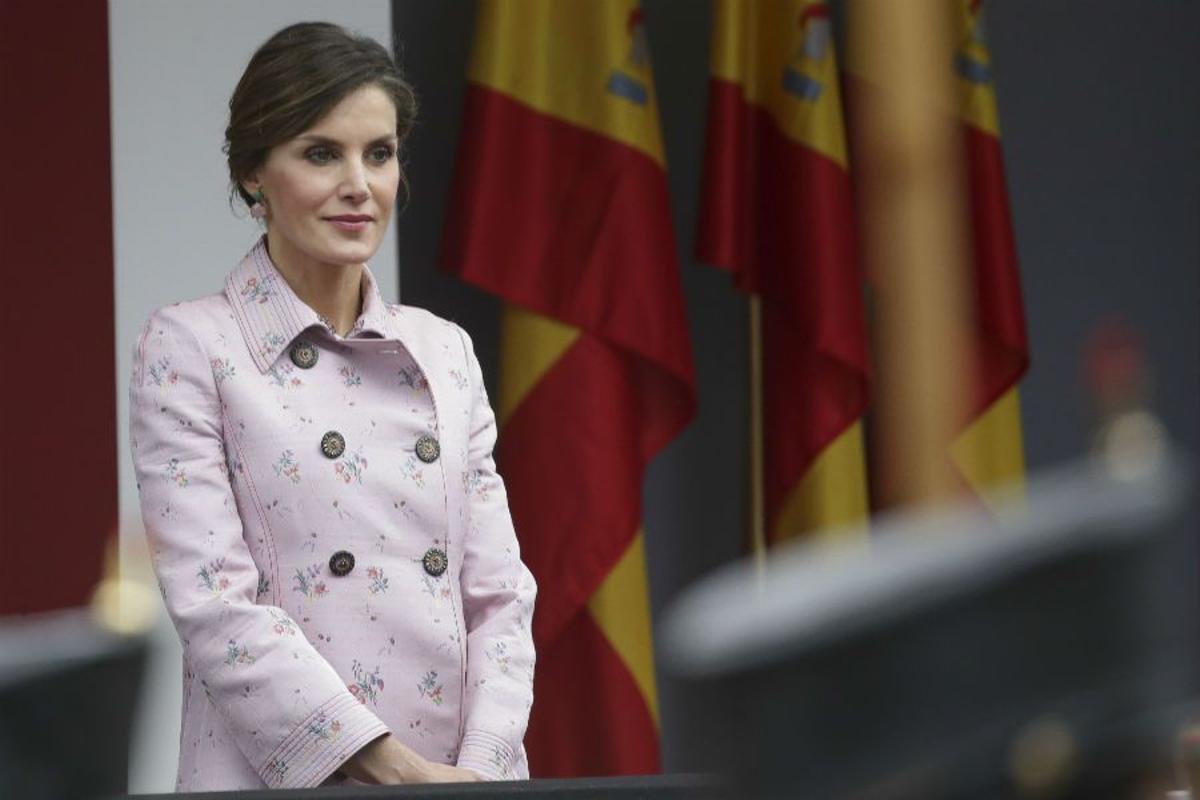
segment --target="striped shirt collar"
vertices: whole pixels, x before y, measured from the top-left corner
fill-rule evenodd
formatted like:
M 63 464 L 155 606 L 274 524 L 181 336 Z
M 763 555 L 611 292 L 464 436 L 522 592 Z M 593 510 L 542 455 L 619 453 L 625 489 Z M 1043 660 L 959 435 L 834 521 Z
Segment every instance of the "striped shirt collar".
M 225 280 L 225 293 L 259 372 L 267 372 L 281 353 L 288 348 L 296 336 L 315 326 L 333 338 L 339 338 L 317 313 L 297 296 L 270 259 L 264 235 Z M 396 311 L 389 308 L 380 295 L 377 283 L 369 269 L 364 264 L 362 286 L 363 306 L 361 314 L 345 339 L 372 338 L 400 340 L 398 326 L 395 322 Z

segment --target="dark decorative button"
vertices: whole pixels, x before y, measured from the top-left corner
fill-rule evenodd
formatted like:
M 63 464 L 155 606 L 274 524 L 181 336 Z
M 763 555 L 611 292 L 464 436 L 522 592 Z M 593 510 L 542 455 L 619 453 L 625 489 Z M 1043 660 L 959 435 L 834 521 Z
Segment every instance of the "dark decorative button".
M 437 460 L 440 454 L 440 446 L 437 440 L 432 437 L 427 435 L 423 435 L 417 440 L 415 449 L 417 457 L 424 463 L 431 463 Z
M 329 568 L 333 575 L 340 577 L 347 575 L 352 571 L 355 565 L 355 558 L 352 553 L 345 551 L 338 551 L 331 556 L 329 563 Z
M 327 458 L 334 459 L 342 455 L 345 449 L 345 441 L 343 436 L 339 433 L 335 431 L 329 431 L 322 436 L 321 445 L 321 451 Z
M 302 369 L 311 369 L 318 362 L 319 352 L 315 346 L 309 342 L 302 340 L 297 340 L 292 346 L 290 350 L 290 357 L 293 364 Z
M 446 554 L 443 550 L 436 548 L 430 548 L 423 556 L 422 563 L 425 570 L 430 576 L 437 577 L 441 576 L 446 571 L 448 564 L 448 558 Z

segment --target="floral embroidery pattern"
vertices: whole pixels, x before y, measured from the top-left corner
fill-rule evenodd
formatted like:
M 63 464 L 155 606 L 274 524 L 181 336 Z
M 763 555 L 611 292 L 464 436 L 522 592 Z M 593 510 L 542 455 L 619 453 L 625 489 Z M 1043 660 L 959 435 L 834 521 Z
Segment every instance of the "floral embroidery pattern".
M 256 661 L 256 657 L 250 654 L 246 645 L 240 645 L 234 640 L 228 640 L 226 657 L 224 663 L 231 666 L 237 664 L 242 664 L 247 665 L 252 664 Z
M 438 675 L 436 671 L 431 670 L 426 673 L 418 684 L 418 690 L 421 697 L 427 698 L 432 701 L 435 705 L 440 706 L 444 701 L 442 684 L 438 682 Z
M 217 594 L 229 587 L 230 582 L 228 577 L 221 574 L 225 565 L 225 557 L 220 557 L 200 567 L 198 577 L 202 586 L 209 591 Z
M 161 387 L 164 383 L 172 385 L 176 384 L 178 379 L 178 374 L 174 371 L 170 369 L 170 363 L 168 358 L 164 356 L 148 367 L 151 379 L 155 385 Z
M 362 382 L 360 376 L 356 370 L 347 365 L 340 368 L 339 373 L 342 377 L 345 386 L 348 387 L 360 386 Z
M 274 365 L 267 371 L 272 384 L 281 388 L 295 388 L 303 385 L 303 381 L 298 377 L 294 375 L 295 369 L 291 363 L 282 360 L 279 364 Z
M 492 752 L 489 758 L 489 762 L 503 774 L 507 775 L 508 769 L 504 753 L 498 744 L 492 744 Z
M 421 577 L 425 591 L 431 598 L 445 600 L 449 599 L 451 594 L 449 586 L 440 578 L 434 578 L 426 574 L 422 574 Z M 421 563 L 421 559 L 414 559 L 417 563 Z
M 241 461 L 239 461 L 231 448 L 227 444 L 224 448 L 225 452 L 225 473 L 232 479 L 244 472 L 244 467 Z
M 449 374 L 453 380 L 458 389 L 463 390 L 467 389 L 468 383 L 466 376 L 458 369 L 449 369 Z
M 274 331 L 270 331 L 263 335 L 260 345 L 259 351 L 262 356 L 267 357 L 276 352 L 285 342 L 284 336 Z
M 352 669 L 355 681 L 353 684 L 348 685 L 348 689 L 364 706 L 369 698 L 372 704 L 377 704 L 377 694 L 384 689 L 384 681 L 379 675 L 380 669 L 377 665 L 373 672 L 368 673 L 359 660 L 353 660 Z
M 260 572 L 258 576 L 258 581 L 256 593 L 256 597 L 262 597 L 270 592 L 270 580 L 267 576 Z
M 285 613 L 273 610 L 271 610 L 271 616 L 274 621 L 273 630 L 277 635 L 284 636 L 291 636 L 296 634 L 297 630 L 294 621 Z
M 487 487 L 483 481 L 483 470 L 477 469 L 464 471 L 463 476 L 463 487 L 465 493 L 474 495 L 477 500 L 484 502 L 489 501 L 490 495 Z
M 338 477 L 348 484 L 353 482 L 362 483 L 362 474 L 368 465 L 366 459 L 361 455 L 361 451 L 356 451 L 353 455 L 335 462 L 335 471 Z
M 274 466 L 274 469 L 277 475 L 289 479 L 293 484 L 297 484 L 301 482 L 298 465 L 295 460 L 293 451 L 289 450 L 284 450 Z
M 419 391 L 428 388 L 428 381 L 418 368 L 414 367 L 406 367 L 399 370 L 399 376 L 401 385 Z
M 400 471 L 402 476 L 407 478 L 413 482 L 417 488 L 424 488 L 423 464 L 417 460 L 415 456 L 410 455 L 402 466 Z
M 284 778 L 288 769 L 287 763 L 282 758 L 275 758 L 266 765 L 264 771 L 268 780 L 277 783 L 281 782 Z
M 173 458 L 168 461 L 165 470 L 166 476 L 182 488 L 188 486 L 189 480 L 185 470 L 180 466 L 178 458 Z
M 329 720 L 325 713 L 321 712 L 307 727 L 308 732 L 321 739 L 328 741 L 333 741 L 337 739 L 342 729 L 341 721 L 335 720 Z
M 272 284 L 274 280 L 269 276 L 264 277 L 260 280 L 256 275 L 248 278 L 244 287 L 240 290 L 240 294 L 245 302 L 256 302 L 260 304 L 266 303 L 269 298 L 275 294 Z
M 319 579 L 321 572 L 321 564 L 315 564 L 305 569 L 296 569 L 295 580 L 296 584 L 292 590 L 302 593 L 306 597 L 311 599 L 323 596 L 328 593 L 328 589 L 324 581 Z
M 235 375 L 235 367 L 230 363 L 229 359 L 213 358 L 210 363 L 213 373 L 214 379 L 219 386 L 222 383 L 227 379 Z
M 365 570 L 370 581 L 368 588 L 371 594 L 379 594 L 388 590 L 389 581 L 381 567 L 371 566 Z
M 507 651 L 507 643 L 500 641 L 496 641 L 490 646 L 486 652 L 487 658 L 498 666 L 502 674 L 508 674 L 511 661 L 511 657 Z

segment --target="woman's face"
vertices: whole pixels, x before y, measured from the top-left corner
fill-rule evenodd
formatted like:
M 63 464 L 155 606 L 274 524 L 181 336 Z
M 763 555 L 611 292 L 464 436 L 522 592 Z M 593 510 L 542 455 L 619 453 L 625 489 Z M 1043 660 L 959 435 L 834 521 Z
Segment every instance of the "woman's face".
M 295 268 L 363 264 L 377 251 L 387 228 L 399 185 L 400 171 L 397 155 L 396 110 L 389 96 L 377 86 L 364 86 L 344 98 L 310 129 L 272 149 L 263 165 L 246 185 L 248 190 L 262 189 L 266 201 L 269 247 L 275 261 Z

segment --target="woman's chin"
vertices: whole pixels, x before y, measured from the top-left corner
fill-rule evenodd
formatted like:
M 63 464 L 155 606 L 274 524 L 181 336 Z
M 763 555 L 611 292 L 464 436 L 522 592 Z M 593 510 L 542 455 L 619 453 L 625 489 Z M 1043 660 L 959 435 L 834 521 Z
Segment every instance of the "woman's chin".
M 323 263 L 345 266 L 354 266 L 363 264 L 369 261 L 379 249 L 381 241 L 373 237 L 370 241 L 364 240 L 359 242 L 339 243 L 335 246 L 322 247 L 318 249 L 314 248 L 313 257 Z

